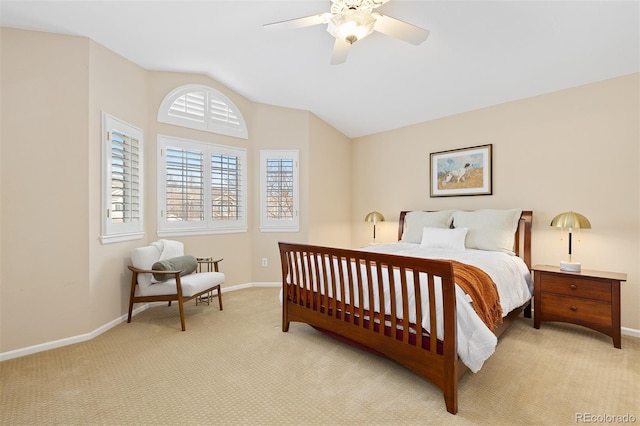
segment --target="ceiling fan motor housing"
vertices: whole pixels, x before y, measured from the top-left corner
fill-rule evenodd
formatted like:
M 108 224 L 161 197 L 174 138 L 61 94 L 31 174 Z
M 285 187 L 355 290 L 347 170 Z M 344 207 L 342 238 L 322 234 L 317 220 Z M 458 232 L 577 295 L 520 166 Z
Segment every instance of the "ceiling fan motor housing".
M 330 12 L 335 15 L 349 9 L 353 9 L 365 11 L 369 13 L 374 9 L 388 2 L 390 0 L 331 0 L 332 5 L 331 6 Z

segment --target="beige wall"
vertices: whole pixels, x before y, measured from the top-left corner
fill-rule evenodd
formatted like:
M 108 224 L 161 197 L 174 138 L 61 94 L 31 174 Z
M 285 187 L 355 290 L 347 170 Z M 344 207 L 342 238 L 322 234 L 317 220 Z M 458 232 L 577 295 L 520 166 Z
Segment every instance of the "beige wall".
M 84 160 L 89 169 L 88 176 L 88 187 L 84 193 L 70 194 L 75 199 L 82 199 L 89 214 L 87 243 L 89 248 L 88 257 L 90 269 L 88 279 L 82 283 L 90 291 L 89 314 L 79 319 L 86 333 L 112 321 L 128 309 L 128 290 L 130 286 L 130 276 L 126 267 L 129 262 L 123 254 L 140 245 L 140 240 L 111 244 L 101 244 L 99 237 L 101 233 L 102 215 L 106 213 L 101 210 L 102 148 L 102 128 L 101 117 L 103 111 L 144 130 L 147 136 L 148 86 L 146 80 L 146 70 L 92 41 L 89 44 L 89 63 L 90 67 L 88 75 L 90 96 L 88 109 L 89 115 L 89 137 L 82 143 L 89 148 L 88 161 Z M 76 225 L 63 231 L 71 235 L 82 230 L 81 226 Z M 149 146 L 149 138 L 145 138 L 145 148 Z M 64 304 L 74 304 L 75 300 L 71 299 Z
M 90 131 L 89 108 L 89 59 L 90 43 L 88 39 L 63 36 L 42 37 L 39 33 L 20 31 L 3 31 L 1 35 L 1 134 L 2 230 L 1 249 L 0 352 L 64 338 L 87 332 L 86 321 L 91 310 L 89 278 L 89 217 L 88 206 L 90 153 L 88 142 Z
M 313 115 L 310 125 L 310 146 L 308 163 L 309 167 L 309 175 L 308 190 L 310 195 L 307 213 L 309 217 L 309 229 L 308 242 L 312 244 L 345 247 L 349 247 L 351 243 L 351 228 L 349 222 L 345 222 L 343 218 L 351 216 L 351 166 L 352 160 L 350 139 L 340 133 Z
M 397 219 L 399 210 L 456 208 L 463 209 L 519 207 L 534 210 L 533 247 L 533 263 L 556 265 L 567 257 L 567 241 L 561 239 L 560 231 L 548 225 L 556 213 L 571 210 L 587 215 L 593 229 L 581 232 L 574 246 L 574 260 L 582 262 L 583 268 L 628 273 L 628 281 L 622 284 L 622 325 L 640 330 L 640 311 L 637 306 L 640 301 L 640 177 L 638 165 L 640 157 L 640 75 L 636 74 L 428 122 L 392 131 L 355 139 L 353 145 L 353 199 L 352 230 L 354 247 L 369 242 L 371 229 L 362 221 L 368 211 L 379 210 L 388 219 L 378 227 L 380 241 L 397 240 Z M 493 196 L 429 198 L 429 153 L 484 144 L 493 144 Z
M 169 135 L 246 148 L 249 166 L 248 174 L 249 232 L 179 238 L 189 253 L 222 257 L 227 286 L 280 280 L 277 240 L 308 241 L 311 216 L 308 212 L 315 206 L 346 205 L 350 189 L 348 168 L 339 173 L 345 184 L 331 192 L 310 184 L 315 157 L 324 163 L 335 150 L 348 162 L 349 140 L 308 112 L 253 103 L 206 76 L 180 73 L 147 71 L 94 42 L 84 38 L 2 28 L 0 33 L 2 61 L 1 76 L 2 110 L 0 196 L 1 211 L 0 304 L 0 353 L 38 350 L 91 337 L 127 312 L 130 275 L 126 267 L 131 249 L 157 239 L 156 228 L 157 134 Z M 102 110 L 144 130 L 144 165 L 145 235 L 142 240 L 101 244 L 101 116 Z M 300 149 L 301 168 L 301 231 L 297 233 L 260 233 L 259 228 L 259 157 L 261 149 Z M 181 85 L 195 83 L 213 87 L 229 97 L 243 114 L 249 130 L 249 140 L 192 130 L 157 122 L 157 111 L 161 101 L 170 91 Z M 333 212 L 332 221 L 341 229 L 349 229 L 349 207 L 341 207 Z M 318 143 L 318 138 L 309 136 L 315 130 L 322 133 L 322 145 L 330 149 L 311 155 L 311 146 Z M 259 266 L 262 257 L 269 259 L 268 267 Z
M 640 329 L 638 314 L 639 196 L 638 74 L 434 121 L 351 141 L 309 112 L 258 104 L 242 97 L 204 75 L 147 71 L 88 39 L 2 28 L 0 34 L 1 49 L 0 266 L 0 354 L 31 347 L 43 347 L 59 340 L 88 336 L 127 313 L 129 274 L 126 269 L 131 248 L 156 240 L 156 150 L 158 133 L 248 148 L 249 232 L 182 238 L 188 252 L 225 258 L 226 286 L 280 280 L 278 240 L 307 241 L 316 244 L 358 247 L 369 242 L 372 228 L 362 221 L 368 211 L 380 210 L 388 220 L 378 227 L 380 240 L 395 240 L 397 213 L 402 209 L 474 208 L 519 206 L 534 210 L 534 263 L 556 263 L 564 257 L 565 243 L 546 225 L 554 214 L 571 208 L 590 217 L 594 229 L 583 233 L 574 251 L 585 267 L 629 273 L 629 281 L 623 285 L 623 326 Z M 145 237 L 141 240 L 103 245 L 99 242 L 101 218 L 101 114 L 102 110 L 145 130 Z M 249 127 L 249 140 L 244 140 L 156 123 L 157 109 L 164 96 L 175 87 L 192 82 L 219 89 L 239 107 Z M 259 227 L 259 154 L 261 149 L 300 149 L 301 227 L 300 233 L 260 233 Z M 494 144 L 494 196 L 431 199 L 428 195 L 428 153 L 486 143 Z M 260 267 L 262 257 L 268 257 L 269 267 Z

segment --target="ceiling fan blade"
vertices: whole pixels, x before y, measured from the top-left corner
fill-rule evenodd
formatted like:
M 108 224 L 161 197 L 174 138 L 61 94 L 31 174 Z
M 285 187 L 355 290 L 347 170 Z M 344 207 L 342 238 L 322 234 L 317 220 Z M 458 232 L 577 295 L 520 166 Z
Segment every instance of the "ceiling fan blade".
M 374 30 L 399 39 L 415 45 L 418 45 L 426 40 L 430 33 L 430 31 L 388 16 L 375 13 L 374 15 L 376 19 Z
M 334 46 L 330 63 L 331 65 L 335 65 L 343 63 L 346 61 L 347 55 L 351 44 L 345 41 L 340 39 L 336 39 Z
M 323 13 L 321 14 L 298 18 L 290 20 L 282 21 L 263 25 L 263 28 L 268 29 L 281 30 L 302 28 L 315 25 L 328 23 L 328 20 L 331 15 L 330 13 Z

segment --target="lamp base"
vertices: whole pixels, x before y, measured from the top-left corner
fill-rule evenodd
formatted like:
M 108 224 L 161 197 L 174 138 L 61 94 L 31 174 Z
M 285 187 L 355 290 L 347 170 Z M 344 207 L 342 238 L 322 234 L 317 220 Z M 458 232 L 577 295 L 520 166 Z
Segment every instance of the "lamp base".
M 581 263 L 573 262 L 567 262 L 561 261 L 560 264 L 560 270 L 570 272 L 580 272 L 581 270 Z

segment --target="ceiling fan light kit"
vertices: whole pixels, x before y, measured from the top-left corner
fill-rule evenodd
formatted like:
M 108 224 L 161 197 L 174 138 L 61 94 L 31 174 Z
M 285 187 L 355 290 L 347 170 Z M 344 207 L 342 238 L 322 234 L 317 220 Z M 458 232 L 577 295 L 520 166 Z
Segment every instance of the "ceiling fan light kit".
M 413 25 L 388 16 L 373 12 L 374 9 L 384 4 L 390 0 L 331 0 L 330 12 L 263 25 L 267 29 L 293 29 L 322 24 L 327 24 L 327 30 L 335 39 L 335 43 L 330 64 L 337 64 L 345 62 L 349 48 L 355 42 L 362 39 L 375 31 L 394 37 L 412 44 L 417 45 L 425 41 L 429 34 L 428 30 Z
M 351 9 L 350 9 L 335 15 L 329 20 L 327 30 L 334 37 L 352 44 L 357 41 L 362 39 L 373 32 L 376 20 L 371 14 L 363 10 Z

